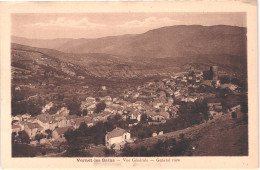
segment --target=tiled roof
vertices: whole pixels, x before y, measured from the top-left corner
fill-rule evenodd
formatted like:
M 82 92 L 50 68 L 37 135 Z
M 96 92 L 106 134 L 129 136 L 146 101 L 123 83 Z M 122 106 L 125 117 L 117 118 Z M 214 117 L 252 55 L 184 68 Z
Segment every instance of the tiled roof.
M 12 129 L 16 129 L 21 127 L 18 125 L 12 125 Z
M 39 129 L 43 129 L 42 126 L 41 126 L 37 123 L 31 123 L 29 121 L 27 125 L 29 129 L 35 129 L 35 128 Z
M 57 131 L 58 135 L 61 135 L 65 133 L 68 129 L 73 129 L 71 130 L 75 129 L 71 126 L 67 126 L 69 127 L 63 127 L 55 129 Z
M 40 114 L 42 115 L 38 115 L 37 118 L 38 120 L 44 123 L 49 123 L 50 121 L 54 122 L 55 121 L 55 117 L 51 115 L 47 114 Z
M 116 127 L 118 128 L 116 128 L 112 131 L 107 133 L 107 134 L 109 138 L 113 138 L 116 137 L 121 136 L 128 131 L 125 130 L 123 129 Z
M 169 118 L 169 113 L 164 111 L 157 112 L 153 111 L 148 111 L 145 113 L 149 116 L 153 116 L 151 117 L 155 116 L 160 115 L 167 118 L 168 116 Z

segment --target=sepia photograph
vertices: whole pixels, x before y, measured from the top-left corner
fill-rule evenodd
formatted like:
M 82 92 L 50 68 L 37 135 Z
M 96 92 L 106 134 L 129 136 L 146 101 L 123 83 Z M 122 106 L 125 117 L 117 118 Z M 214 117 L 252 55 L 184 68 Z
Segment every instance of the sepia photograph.
M 34 14 L 12 14 L 11 60 L 12 74 L 12 157 L 56 156 L 75 157 L 134 156 L 231 156 L 248 155 L 247 49 L 247 36 L 246 17 L 245 13 L 115 13 L 108 14 L 102 13 L 87 14 Z
M 183 158 L 210 157 L 217 157 L 240 158 L 249 156 L 249 114 L 257 118 L 257 112 L 249 112 L 249 107 L 248 50 L 248 16 L 246 11 L 224 12 L 203 12 L 172 12 L 168 11 L 152 12 L 109 12 L 98 11 L 94 12 L 50 12 L 46 13 L 36 12 L 16 12 L 10 14 L 10 114 L 8 120 L 11 158 L 39 158 L 43 159 L 54 158 L 73 158 L 79 163 L 87 162 L 120 163 L 119 158 L 123 158 L 123 162 L 144 163 L 154 162 L 167 163 L 179 162 Z

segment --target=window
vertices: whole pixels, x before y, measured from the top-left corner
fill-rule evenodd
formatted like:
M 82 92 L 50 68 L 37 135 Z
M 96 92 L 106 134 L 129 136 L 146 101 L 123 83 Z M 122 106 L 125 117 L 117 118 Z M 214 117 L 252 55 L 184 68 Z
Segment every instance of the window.
M 125 140 L 127 137 L 127 135 L 125 135 Z

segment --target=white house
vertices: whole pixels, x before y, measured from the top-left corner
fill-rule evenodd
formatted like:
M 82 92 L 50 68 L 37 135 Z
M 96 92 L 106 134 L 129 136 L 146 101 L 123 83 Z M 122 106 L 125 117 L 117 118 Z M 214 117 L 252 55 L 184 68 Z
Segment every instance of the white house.
M 116 128 L 112 131 L 107 133 L 105 137 L 106 143 L 106 147 L 110 149 L 113 145 L 113 148 L 119 150 L 124 146 L 126 142 L 131 142 L 131 137 L 130 133 L 123 129 L 116 127 L 118 128 Z

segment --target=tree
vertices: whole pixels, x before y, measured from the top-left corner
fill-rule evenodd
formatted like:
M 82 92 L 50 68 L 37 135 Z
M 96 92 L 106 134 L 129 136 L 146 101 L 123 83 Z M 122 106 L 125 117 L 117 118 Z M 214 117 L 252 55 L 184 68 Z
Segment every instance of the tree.
M 231 81 L 232 84 L 240 86 L 241 84 L 240 80 L 236 78 L 233 78 Z
M 82 112 L 84 117 L 85 116 L 89 113 L 88 112 L 87 109 L 84 109 Z
M 19 131 L 18 133 L 18 137 L 19 137 L 22 143 L 30 144 L 28 143 L 30 143 L 30 139 L 28 134 L 24 131 Z
M 65 138 L 69 144 L 73 144 L 76 140 L 77 139 L 77 135 L 72 129 L 68 129 L 65 133 L 65 135 L 64 133 Z
M 45 137 L 43 134 L 38 134 L 35 136 L 35 140 L 39 141 L 38 142 Z
M 27 106 L 27 112 L 31 114 L 33 116 L 35 116 L 41 113 L 41 106 L 39 106 L 35 103 L 31 102 L 29 102 Z
M 108 149 L 109 148 L 105 148 L 104 151 L 106 156 L 111 156 L 115 154 L 115 152 L 114 148 Z
M 52 138 L 52 131 L 49 129 L 45 130 L 46 134 L 47 132 L 47 137 L 48 139 Z
M 225 89 L 220 89 L 219 92 L 219 94 L 218 94 L 220 98 L 226 98 L 230 93 L 231 95 L 231 91 L 227 88 L 223 88 Z
M 68 104 L 68 109 L 70 110 L 70 114 L 72 115 L 76 115 L 81 113 L 80 109 L 80 105 L 81 105 L 79 102 L 75 101 L 72 102 Z
M 88 127 L 85 122 L 82 122 L 79 127 L 79 131 L 85 131 Z
M 228 76 L 221 76 L 223 77 L 219 77 L 221 85 L 222 84 L 226 84 L 230 83 L 230 77 Z
M 232 112 L 232 118 L 235 119 L 237 118 L 237 113 L 236 112 Z
M 148 118 L 146 114 L 142 114 L 141 117 L 141 121 L 140 119 L 141 123 L 146 123 L 148 119 Z
M 56 114 L 59 109 L 59 108 L 56 104 L 50 108 L 48 112 L 50 114 Z
M 211 79 L 211 75 L 210 70 L 206 70 L 208 71 L 203 71 L 203 79 L 206 80 L 210 80 Z
M 96 105 L 96 107 L 94 111 L 95 113 L 99 113 L 103 111 L 104 111 L 105 107 L 106 109 L 106 104 L 103 102 L 99 103 Z

